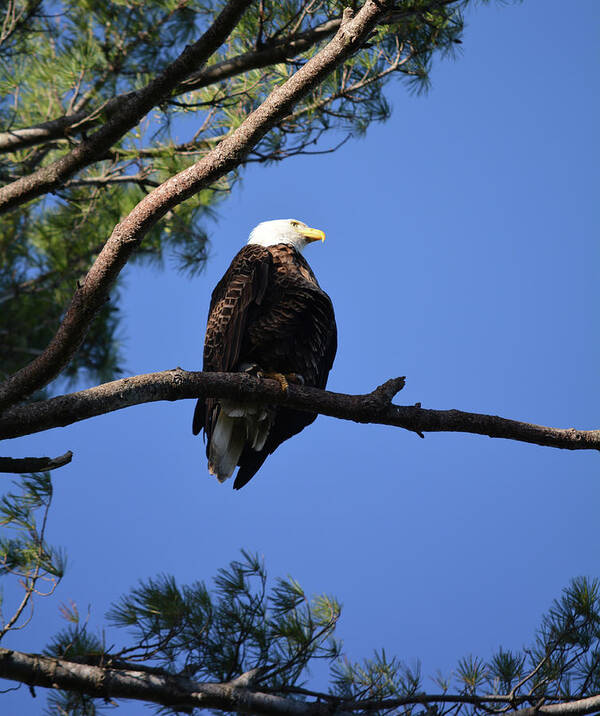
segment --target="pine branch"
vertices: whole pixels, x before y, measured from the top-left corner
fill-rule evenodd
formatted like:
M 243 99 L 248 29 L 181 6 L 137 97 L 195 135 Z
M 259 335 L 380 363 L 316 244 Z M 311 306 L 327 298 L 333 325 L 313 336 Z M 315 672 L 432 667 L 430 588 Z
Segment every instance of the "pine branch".
M 19 9 L 14 1 L 9 1 L 6 7 L 4 19 L 0 28 L 0 47 L 7 45 L 12 37 L 31 21 L 32 18 L 42 4 L 43 0 L 29 0 L 23 3 L 22 7 Z
M 96 132 L 63 157 L 29 175 L 0 188 L 0 214 L 57 188 L 82 168 L 99 159 L 117 141 L 132 128 L 157 104 L 170 95 L 174 87 L 200 65 L 204 64 L 229 36 L 252 0 L 229 0 L 214 22 L 196 43 L 186 47 L 179 57 L 169 65 L 142 89 L 128 93 L 120 98 L 118 108 L 107 122 Z
M 302 32 L 294 32 L 284 37 L 275 37 L 263 43 L 259 49 L 245 52 L 217 63 L 201 70 L 193 71 L 174 88 L 172 96 L 177 96 L 223 82 L 228 79 L 248 72 L 292 60 L 337 32 L 342 22 L 342 17 L 334 17 Z M 100 123 L 100 108 L 76 112 L 28 127 L 0 132 L 0 154 L 18 150 L 55 140 L 66 139 L 82 129 L 89 130 Z M 108 101 L 101 109 L 104 116 L 110 118 L 126 102 L 135 96 L 136 92 L 128 92 L 117 96 Z M 445 6 L 457 2 L 457 0 L 432 0 L 427 6 L 418 8 L 420 13 L 433 12 Z M 382 18 L 381 23 L 399 20 L 415 13 L 414 9 L 403 10 L 399 9 L 394 11 L 392 16 Z
M 392 0 L 368 0 L 354 18 L 350 10 L 345 11 L 344 20 L 334 38 L 282 85 L 275 88 L 263 103 L 243 121 L 240 126 L 197 163 L 173 176 L 146 196 L 116 227 L 82 283 L 76 291 L 58 331 L 42 354 L 0 385 L 0 410 L 21 400 L 46 384 L 60 373 L 68 363 L 80 344 L 93 318 L 107 300 L 110 288 L 133 252 L 140 244 L 146 233 L 171 209 L 237 167 L 266 133 L 291 111 L 294 105 L 360 48 L 378 22 L 393 6 Z
M 597 712 L 600 708 L 600 695 L 596 695 L 590 697 L 567 702 L 529 707 L 517 710 L 513 712 L 514 716 L 580 716 Z
M 422 437 L 424 432 L 465 432 L 571 450 L 600 450 L 600 430 L 562 429 L 542 426 L 489 415 L 452 410 L 425 409 L 419 405 L 401 406 L 390 402 L 404 385 L 404 378 L 396 378 L 388 381 L 370 393 L 362 395 L 350 395 L 291 384 L 285 393 L 277 381 L 256 378 L 245 373 L 190 372 L 178 369 L 129 377 L 47 400 L 14 407 L 0 415 L 0 439 L 13 438 L 67 425 L 135 405 L 156 401 L 214 397 L 275 404 L 357 422 L 395 426 L 418 434 Z
M 42 687 L 63 689 L 101 698 L 128 698 L 180 709 L 197 708 L 281 716 L 330 716 L 329 704 L 323 703 L 304 703 L 269 694 L 250 691 L 244 688 L 236 688 L 230 684 L 199 683 L 183 677 L 159 675 L 140 670 L 124 670 L 95 666 L 0 648 L 0 677 Z
M 511 716 L 533 716 L 533 712 L 537 712 L 537 707 L 519 709 L 515 708 L 527 702 L 538 702 L 536 698 L 530 695 L 494 694 L 443 693 L 439 694 L 419 693 L 396 698 L 368 699 L 343 699 L 333 694 L 324 694 L 299 687 L 282 687 L 276 693 L 295 694 L 306 696 L 311 696 L 318 699 L 341 704 L 346 711 L 387 711 L 404 707 L 418 705 L 429 706 L 435 704 L 455 704 L 460 706 L 467 705 L 485 708 L 484 713 L 503 714 L 511 714 Z M 574 707 L 573 713 L 589 713 L 589 711 L 579 711 L 580 708 L 595 710 L 589 703 L 581 704 L 591 699 L 578 699 L 565 704 L 547 704 L 546 709 L 550 706 Z M 548 711 L 547 713 L 567 713 L 566 709 L 564 712 L 556 712 Z M 502 708 L 498 710 L 499 704 L 505 704 Z M 271 692 L 270 688 L 264 691 Z M 599 697 L 590 697 L 594 699 Z
M 404 699 L 373 701 L 345 701 L 340 698 L 334 701 L 329 694 L 321 694 L 316 701 L 299 701 L 238 686 L 234 683 L 199 683 L 186 678 L 139 669 L 121 669 L 98 666 L 0 648 L 0 677 L 34 686 L 66 690 L 104 699 L 125 698 L 172 707 L 180 710 L 195 708 L 276 716 L 342 716 L 359 713 L 386 710 L 400 705 L 449 703 L 472 704 L 477 708 L 503 701 L 503 696 L 487 695 L 418 694 Z M 516 716 L 583 716 L 600 710 L 600 694 L 586 698 L 505 711 Z
M 70 128 L 84 121 L 90 112 L 82 111 L 64 116 L 28 127 L 5 131 L 0 133 L 0 153 L 14 152 L 23 149 L 59 139 L 66 139 L 69 135 Z M 86 128 L 92 125 L 86 123 Z M 116 97 L 113 101 L 118 101 Z
M 177 96 L 222 82 L 234 76 L 265 67 L 296 57 L 335 33 L 341 24 L 341 18 L 334 18 L 304 32 L 266 43 L 260 50 L 249 51 L 210 66 L 202 70 L 192 72 L 174 91 L 172 96 Z M 76 132 L 83 128 L 87 130 L 100 123 L 98 108 L 67 115 L 29 127 L 0 132 L 0 153 L 11 152 L 55 140 L 68 138 L 76 126 Z M 113 98 L 102 109 L 102 115 L 109 117 L 115 113 L 120 105 L 135 93 L 128 92 Z
M 16 474 L 26 473 L 41 472 L 59 468 L 71 462 L 73 454 L 70 450 L 63 455 L 54 458 L 46 457 L 36 457 L 16 458 L 0 457 L 0 473 L 18 473 Z

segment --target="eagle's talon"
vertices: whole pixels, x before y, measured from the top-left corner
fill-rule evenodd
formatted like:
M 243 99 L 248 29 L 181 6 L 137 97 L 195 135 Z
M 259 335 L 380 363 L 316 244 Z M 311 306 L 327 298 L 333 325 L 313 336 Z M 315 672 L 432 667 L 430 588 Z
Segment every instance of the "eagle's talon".
M 260 367 L 254 363 L 252 364 L 246 364 L 242 366 L 241 371 L 254 377 L 261 379 L 264 377 L 264 374 Z
M 288 380 L 286 376 L 280 373 L 276 372 L 265 372 L 261 377 L 275 380 L 279 383 L 283 392 L 287 392 L 289 387 Z

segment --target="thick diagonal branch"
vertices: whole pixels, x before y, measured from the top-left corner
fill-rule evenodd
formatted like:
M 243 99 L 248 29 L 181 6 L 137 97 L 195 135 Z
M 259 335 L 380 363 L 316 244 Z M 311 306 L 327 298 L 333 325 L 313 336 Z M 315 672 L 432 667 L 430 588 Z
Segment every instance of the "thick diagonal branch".
M 57 333 L 43 353 L 0 385 L 0 410 L 20 400 L 45 385 L 62 371 L 80 344 L 93 318 L 108 298 L 109 289 L 133 252 L 139 245 L 145 235 L 167 211 L 237 167 L 246 155 L 275 124 L 288 114 L 298 101 L 359 49 L 379 20 L 394 4 L 389 0 L 367 0 L 355 18 L 347 10 L 341 26 L 333 39 L 282 85 L 274 89 L 262 105 L 252 112 L 240 126 L 200 161 L 172 177 L 145 197 L 124 220 L 117 225 L 87 275 L 82 285 L 76 291 Z
M 440 694 L 436 695 L 419 694 L 403 699 L 372 701 L 345 701 L 340 698 L 336 700 L 327 694 L 315 694 L 317 700 L 303 701 L 237 686 L 235 681 L 226 683 L 202 683 L 156 670 L 149 670 L 92 665 L 0 648 L 0 677 L 34 686 L 66 690 L 104 699 L 125 698 L 172 707 L 179 710 L 196 708 L 217 710 L 227 712 L 252 713 L 269 716 L 347 716 L 376 710 L 381 711 L 401 705 L 420 705 L 449 703 L 472 704 L 476 707 L 505 700 L 494 696 Z M 600 710 L 600 695 L 595 695 L 587 698 L 506 711 L 517 716 L 583 716 Z
M 229 36 L 252 0 L 229 0 L 214 22 L 196 43 L 185 48 L 181 55 L 162 71 L 158 76 L 142 89 L 131 92 L 120 98 L 118 108 L 101 128 L 67 154 L 51 164 L 0 188 L 0 214 L 56 188 L 82 168 L 97 160 L 119 139 L 132 128 L 157 104 L 167 97 L 180 82 L 204 64 Z
M 293 385 L 284 393 L 277 381 L 259 379 L 244 373 L 222 373 L 190 372 L 179 369 L 135 376 L 114 381 L 85 390 L 34 403 L 13 407 L 0 415 L 0 439 L 17 437 L 59 427 L 142 403 L 200 397 L 226 398 L 273 404 L 283 404 L 289 407 L 362 423 L 390 425 L 421 434 L 425 432 L 465 432 L 571 450 L 592 449 L 600 450 L 600 430 L 562 429 L 542 426 L 489 415 L 453 410 L 435 410 L 412 406 L 400 406 L 391 403 L 392 398 L 404 385 L 404 378 L 391 379 L 369 394 L 351 395 Z

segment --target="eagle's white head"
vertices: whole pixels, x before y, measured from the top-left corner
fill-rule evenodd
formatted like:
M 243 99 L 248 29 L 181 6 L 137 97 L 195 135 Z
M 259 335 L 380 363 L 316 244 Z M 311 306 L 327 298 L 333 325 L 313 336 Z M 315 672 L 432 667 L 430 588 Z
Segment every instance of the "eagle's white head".
M 308 227 L 305 223 L 294 219 L 280 219 L 262 222 L 255 227 L 250 234 L 248 244 L 255 244 L 266 247 L 282 243 L 291 245 L 297 250 L 301 252 L 307 244 L 319 240 L 324 241 L 325 237 L 325 233 L 320 230 Z

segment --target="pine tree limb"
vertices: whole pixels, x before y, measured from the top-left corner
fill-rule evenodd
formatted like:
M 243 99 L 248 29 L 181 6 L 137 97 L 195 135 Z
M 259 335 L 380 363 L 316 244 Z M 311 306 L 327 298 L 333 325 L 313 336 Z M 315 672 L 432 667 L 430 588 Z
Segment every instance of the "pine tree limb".
M 426 432 L 464 432 L 570 450 L 600 450 L 600 430 L 584 430 L 552 428 L 489 415 L 453 410 L 424 409 L 420 405 L 402 406 L 390 403 L 393 397 L 404 385 L 404 378 L 392 379 L 368 394 L 350 395 L 291 384 L 285 394 L 277 381 L 256 378 L 245 373 L 190 372 L 178 369 L 129 377 L 107 383 L 85 390 L 11 408 L 0 415 L 0 439 L 14 438 L 63 426 L 142 403 L 208 397 L 236 399 L 275 404 L 361 423 L 381 424 L 402 428 L 421 435 Z
M 520 709 L 513 712 L 514 716 L 583 716 L 587 714 L 597 713 L 600 709 L 600 695 L 595 695 L 590 697 L 562 703 L 548 704 Z
M 197 708 L 280 716 L 329 716 L 330 712 L 327 704 L 306 704 L 281 697 L 234 687 L 229 684 L 199 683 L 183 677 L 160 675 L 141 670 L 124 670 L 95 666 L 0 648 L 0 677 L 42 687 L 67 690 L 105 699 L 114 698 L 126 698 L 178 708 Z
M 231 683 L 199 683 L 183 677 L 132 669 L 119 669 L 92 665 L 0 648 L 0 677 L 34 686 L 65 690 L 103 699 L 124 698 L 163 705 L 181 710 L 194 708 L 275 716 L 344 716 L 363 712 L 380 711 L 392 708 L 400 701 L 403 705 L 447 703 L 471 704 L 485 708 L 485 704 L 497 703 L 502 699 L 494 695 L 444 694 L 433 695 L 419 694 L 403 699 L 361 702 L 333 701 L 330 695 L 324 693 L 322 700 L 301 701 L 245 688 L 237 688 Z M 600 694 L 591 697 L 562 702 L 502 711 L 517 716 L 584 716 L 600 710 Z

